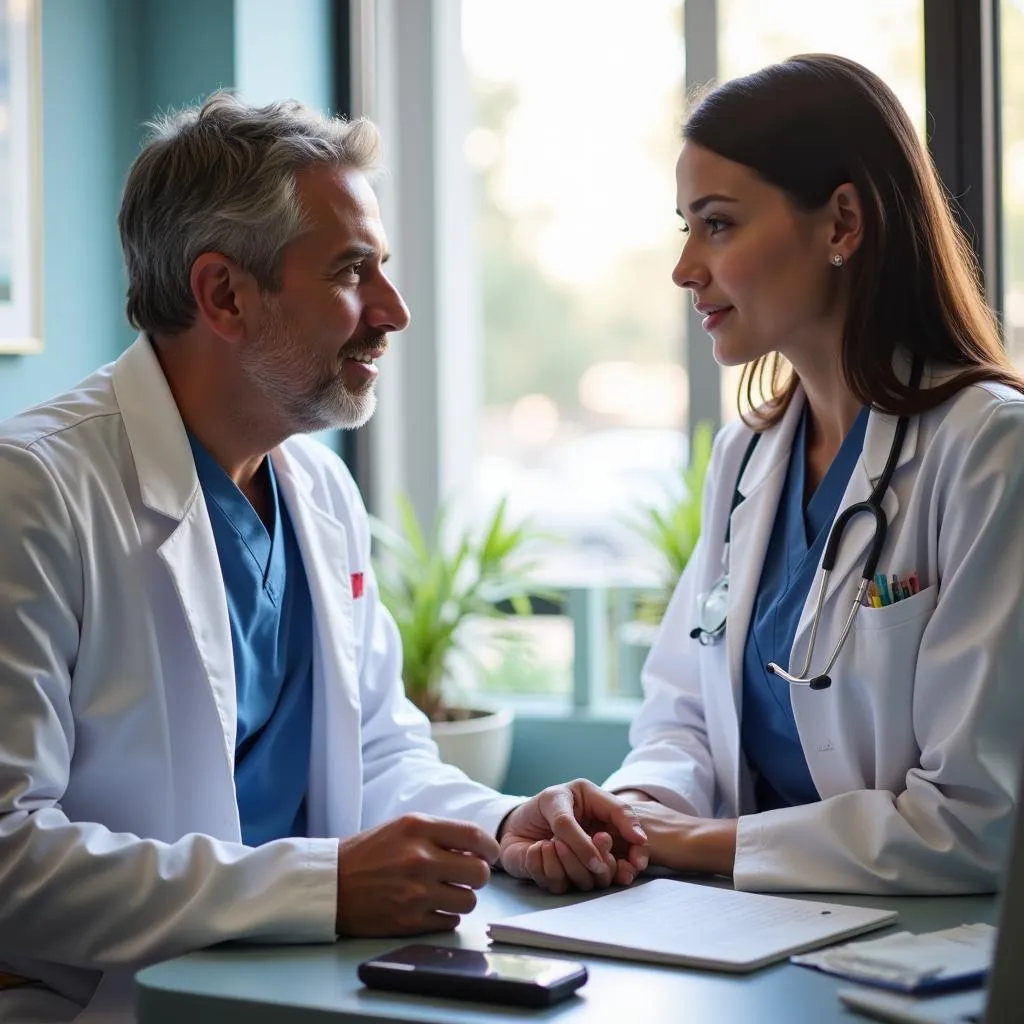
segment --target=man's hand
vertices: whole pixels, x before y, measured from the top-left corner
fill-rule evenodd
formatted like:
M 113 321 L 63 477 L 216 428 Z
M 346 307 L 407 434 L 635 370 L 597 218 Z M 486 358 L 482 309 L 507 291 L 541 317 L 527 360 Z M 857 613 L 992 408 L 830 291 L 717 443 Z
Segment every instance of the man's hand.
M 577 780 L 567 784 L 550 787 L 512 811 L 505 820 L 499 834 L 502 868 L 515 877 L 530 878 L 540 886 L 561 894 L 571 885 L 584 890 L 606 887 L 614 882 L 628 886 L 647 865 L 646 836 L 630 806 L 586 780 Z M 612 851 L 614 844 L 622 847 L 618 858 Z
M 459 915 L 471 912 L 477 903 L 473 890 L 483 887 L 490 877 L 490 865 L 499 855 L 498 841 L 473 824 L 409 814 L 340 842 L 338 858 L 337 934 L 347 936 L 411 935 L 453 929 L 459 924 Z

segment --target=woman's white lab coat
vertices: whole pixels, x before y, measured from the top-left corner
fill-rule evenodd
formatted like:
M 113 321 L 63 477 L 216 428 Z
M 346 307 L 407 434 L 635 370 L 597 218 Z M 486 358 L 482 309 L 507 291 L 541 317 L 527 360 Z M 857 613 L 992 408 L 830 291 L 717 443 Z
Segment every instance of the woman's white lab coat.
M 751 779 L 740 748 L 743 648 L 803 398 L 800 391 L 780 424 L 763 434 L 738 484 L 745 499 L 732 516 L 728 623 L 724 641 L 705 647 L 689 636 L 697 621 L 698 599 L 723 572 L 723 541 L 737 474 L 751 432 L 739 422 L 722 430 L 716 443 L 706 485 L 701 538 L 675 592 L 642 675 L 646 702 L 631 729 L 632 753 L 605 785 L 610 789 L 641 788 L 676 810 L 704 817 L 739 817 L 734 882 L 741 889 L 888 892 L 962 892 L 994 890 L 1008 846 L 1024 747 L 1024 398 L 1006 387 L 972 386 L 932 412 L 911 419 L 897 469 L 883 503 L 889 526 L 877 572 L 919 575 L 922 591 L 886 608 L 862 607 L 825 690 L 789 687 L 802 748 L 821 802 L 755 814 Z M 857 515 L 846 529 L 828 588 L 811 673 L 820 672 L 842 629 L 860 580 L 874 525 L 870 515 Z M 867 499 L 889 456 L 896 418 L 871 412 L 862 452 L 839 508 Z M 796 674 L 804 667 L 820 568 L 799 621 L 788 667 Z
M 410 810 L 469 819 L 492 831 L 517 800 L 498 796 L 438 761 L 425 718 L 403 698 L 397 630 L 380 604 L 370 568 L 367 520 L 357 490 L 339 460 L 314 440 L 294 438 L 271 455 L 302 551 L 314 608 L 314 710 L 308 814 L 310 839 L 280 840 L 253 850 L 242 845 L 233 779 L 236 709 L 229 623 L 214 539 L 181 420 L 149 342 L 141 338 L 118 360 L 61 400 L 0 426 L 0 969 L 40 980 L 78 1009 L 96 995 L 84 1020 L 129 1020 L 131 968 L 143 963 L 228 939 L 295 942 L 331 941 L 335 934 L 337 840 Z M 0 994 L 0 1020 L 35 1020 L 27 1006 L 57 996 L 25 989 Z M 352 575 L 363 573 L 363 596 L 353 597 Z

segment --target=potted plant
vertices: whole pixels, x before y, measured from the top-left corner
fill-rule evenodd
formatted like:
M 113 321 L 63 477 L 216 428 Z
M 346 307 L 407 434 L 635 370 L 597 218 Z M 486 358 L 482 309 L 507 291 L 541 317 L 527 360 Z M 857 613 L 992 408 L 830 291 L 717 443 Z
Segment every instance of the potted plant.
M 525 525 L 509 526 L 504 498 L 484 526 L 449 530 L 446 509 L 440 509 L 429 535 L 425 534 L 406 495 L 398 495 L 399 530 L 395 532 L 377 519 L 371 524 L 377 545 L 374 563 L 382 600 L 396 622 L 403 649 L 403 678 L 406 694 L 428 717 L 443 760 L 456 765 L 478 781 L 499 789 L 505 775 L 510 754 L 513 716 L 510 708 L 487 709 L 454 705 L 454 675 L 459 665 L 485 671 L 474 647 L 473 623 L 532 612 L 531 596 L 541 596 L 530 578 L 536 564 L 527 551 L 533 535 Z M 489 643 L 516 643 L 515 634 L 500 629 L 489 631 Z
M 653 641 L 675 587 L 693 552 L 700 534 L 704 484 L 711 455 L 713 432 L 710 424 L 703 422 L 697 425 L 690 448 L 688 462 L 681 472 L 681 486 L 660 505 L 643 508 L 626 523 L 650 545 L 657 558 L 658 587 L 637 595 L 634 619 L 622 626 L 619 636 L 620 643 L 633 651 L 633 656 L 622 659 L 636 679 Z

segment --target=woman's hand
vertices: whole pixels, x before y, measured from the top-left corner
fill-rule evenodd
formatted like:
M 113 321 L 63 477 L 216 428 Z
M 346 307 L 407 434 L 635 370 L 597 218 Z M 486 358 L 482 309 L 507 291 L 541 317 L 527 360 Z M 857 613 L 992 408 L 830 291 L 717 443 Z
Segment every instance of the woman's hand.
M 641 825 L 648 837 L 647 850 L 651 863 L 681 872 L 698 873 L 711 873 L 732 876 L 735 864 L 737 819 L 710 819 L 700 818 L 673 810 L 637 791 L 626 791 L 616 795 L 631 804 Z
M 665 867 L 682 873 L 720 874 L 731 877 L 734 869 L 736 844 L 737 820 L 700 818 L 670 809 L 645 791 L 631 789 L 617 792 L 613 795 L 632 809 L 648 841 L 643 847 L 626 844 L 621 837 L 614 838 L 607 832 L 595 834 L 593 827 L 589 829 L 596 845 L 609 865 L 616 865 L 609 879 L 613 884 L 630 885 L 649 864 Z M 553 864 L 556 860 L 567 873 L 574 860 L 559 844 L 552 844 L 547 854 Z

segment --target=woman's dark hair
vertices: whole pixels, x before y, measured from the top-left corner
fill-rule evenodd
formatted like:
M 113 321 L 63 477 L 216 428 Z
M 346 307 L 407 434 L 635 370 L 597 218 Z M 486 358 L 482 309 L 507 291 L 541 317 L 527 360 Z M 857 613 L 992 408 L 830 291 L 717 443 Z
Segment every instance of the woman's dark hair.
M 798 208 L 807 211 L 822 207 L 841 183 L 853 183 L 861 202 L 864 224 L 863 242 L 842 272 L 851 275 L 842 350 L 844 379 L 860 401 L 890 414 L 912 414 L 937 406 L 964 387 L 983 380 L 999 381 L 1024 392 L 1024 383 L 1005 355 L 995 317 L 985 303 L 974 253 L 956 223 L 933 165 L 900 102 L 880 78 L 852 60 L 825 54 L 800 55 L 722 85 L 705 97 L 686 121 L 683 138 L 754 171 L 761 179 L 784 191 Z M 745 365 L 739 391 L 754 411 L 743 418 L 761 429 L 778 422 L 791 400 L 797 382 L 777 353 Z M 893 358 L 897 351 L 962 368 L 940 386 L 913 390 L 895 372 Z

